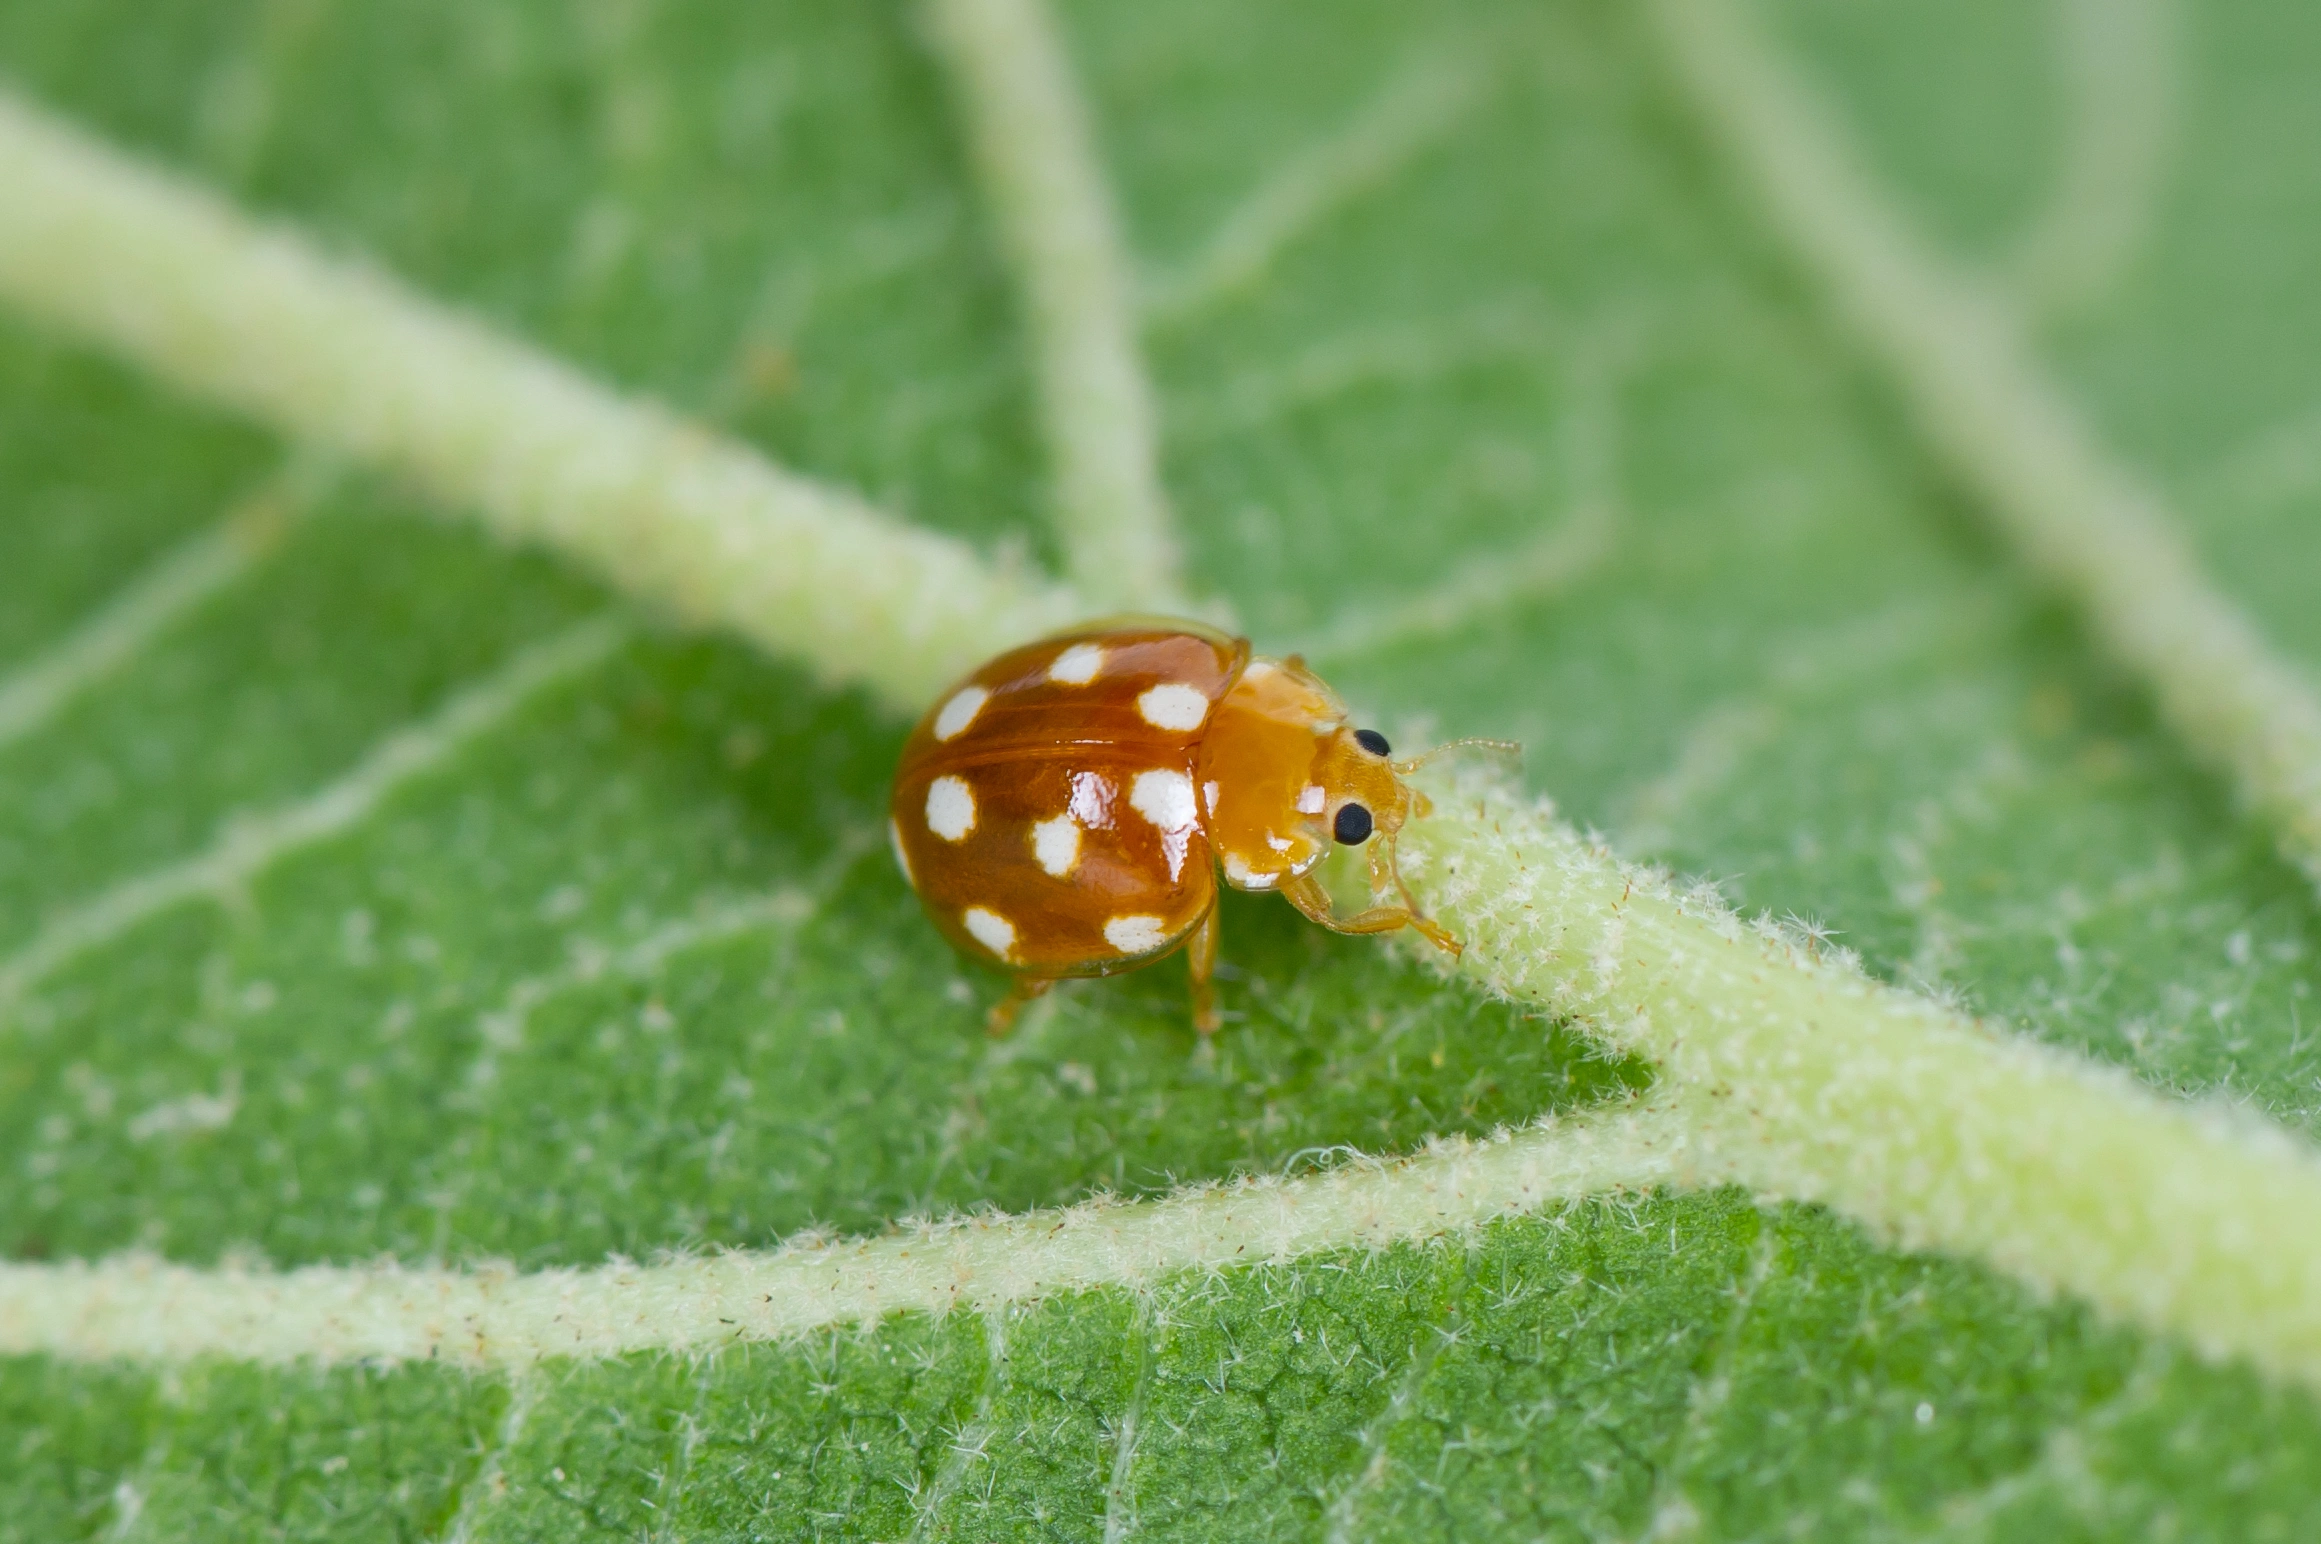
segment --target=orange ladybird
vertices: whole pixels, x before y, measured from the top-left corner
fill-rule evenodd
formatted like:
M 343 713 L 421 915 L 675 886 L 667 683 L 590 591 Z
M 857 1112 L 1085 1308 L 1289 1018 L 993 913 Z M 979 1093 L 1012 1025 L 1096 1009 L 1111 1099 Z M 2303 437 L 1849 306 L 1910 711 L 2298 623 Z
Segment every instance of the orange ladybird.
M 1015 988 L 990 1014 L 994 1034 L 1060 978 L 1120 974 L 1187 946 L 1196 1029 L 1217 1028 L 1211 981 L 1217 950 L 1216 873 L 1242 891 L 1278 890 L 1309 919 L 1340 933 L 1382 933 L 1410 926 L 1453 955 L 1461 943 L 1418 911 L 1395 866 L 1395 835 L 1426 802 L 1400 779 L 1425 759 L 1396 763 L 1382 734 L 1348 727 L 1342 703 L 1298 658 L 1252 658 L 1249 642 L 1187 622 L 1100 624 L 1027 645 L 994 658 L 943 695 L 909 737 L 896 777 L 889 828 L 898 862 L 937 926 L 965 953 L 1015 973 Z M 1342 917 L 1314 872 L 1335 842 L 1370 847 L 1373 897 L 1392 900 Z

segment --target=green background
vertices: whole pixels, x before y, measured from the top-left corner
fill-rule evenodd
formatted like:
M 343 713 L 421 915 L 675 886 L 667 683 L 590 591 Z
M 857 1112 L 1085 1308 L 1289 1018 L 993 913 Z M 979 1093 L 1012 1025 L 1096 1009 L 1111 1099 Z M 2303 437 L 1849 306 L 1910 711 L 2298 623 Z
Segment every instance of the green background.
M 2168 1089 L 2237 1100 L 2313 1134 L 2316 899 L 1978 524 L 1707 153 L 1626 7 L 1167 2 L 1065 8 L 1134 250 L 1157 273 L 1179 272 L 1264 177 L 1347 126 L 1417 58 L 1474 61 L 1478 99 L 1449 133 L 1302 233 L 1255 282 L 1158 330 L 1149 345 L 1193 571 L 1271 648 L 1297 648 L 1596 506 L 1612 511 L 1607 555 L 1569 588 L 1330 670 L 1389 731 L 1521 737 L 1529 782 L 1636 853 L 1714 878 L 1737 905 L 1823 921 L 1878 974 L 1929 987 Z M 151 1249 L 176 1260 L 589 1262 L 984 1206 L 1008 1210 L 1381 1152 L 1618 1096 L 1650 1073 L 1256 898 L 1226 906 L 1226 1032 L 1197 1052 L 1176 967 L 1067 990 L 996 1051 L 979 1030 L 997 983 L 950 956 L 875 843 L 900 722 L 732 643 L 656 633 L 510 720 L 347 836 L 274 867 L 229 904 L 179 907 L 57 974 L 0 1041 L 0 1253 L 25 1261 Z M 546 1367 L 516 1382 L 443 1370 L 88 1369 L 29 1357 L 0 1362 L 0 1541 L 94 1538 L 744 1538 L 2311 1538 L 2321 1531 L 2321 1406 L 1954 1261 L 1896 1253 L 1821 1211 L 1719 1194 L 1587 1205 L 1432 1246 L 1305 1261 L 718 1355 Z M 0 8 L 0 70 L 33 97 L 576 361 L 936 527 L 1052 558 L 1021 321 L 966 171 L 942 79 L 907 11 L 886 4 L 463 4 L 450 0 L 19 0 Z M 63 909 L 333 779 L 382 735 L 608 597 L 353 473 L 331 484 L 279 552 L 35 736 L 0 750 L 0 953 Z M 2118 286 L 2039 344 L 2110 444 L 2170 492 L 2221 582 L 2292 659 L 2321 665 L 2321 460 L 2280 437 L 2321 405 L 2321 12 L 2283 0 L 2216 0 L 2182 16 L 2178 112 L 2150 232 Z M 34 656 L 140 569 L 280 474 L 288 448 L 10 320 L 0 336 L 0 671 Z M 2002 267 L 2051 197 L 2064 130 L 2054 18 L 2002 0 L 1792 0 L 1773 14 L 1930 240 Z M 593 965 L 705 907 L 790 885 L 819 907 L 628 974 Z M 563 983 L 508 1033 L 506 1007 L 541 978 Z

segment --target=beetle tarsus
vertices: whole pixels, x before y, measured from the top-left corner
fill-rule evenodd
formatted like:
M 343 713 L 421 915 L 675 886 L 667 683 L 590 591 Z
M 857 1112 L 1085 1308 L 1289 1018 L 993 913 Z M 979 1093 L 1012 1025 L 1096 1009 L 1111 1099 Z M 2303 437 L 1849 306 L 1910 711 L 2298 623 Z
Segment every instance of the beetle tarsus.
M 1427 918 L 1413 914 L 1408 924 L 1436 947 L 1456 959 L 1462 957 L 1464 948 L 1463 941 Z

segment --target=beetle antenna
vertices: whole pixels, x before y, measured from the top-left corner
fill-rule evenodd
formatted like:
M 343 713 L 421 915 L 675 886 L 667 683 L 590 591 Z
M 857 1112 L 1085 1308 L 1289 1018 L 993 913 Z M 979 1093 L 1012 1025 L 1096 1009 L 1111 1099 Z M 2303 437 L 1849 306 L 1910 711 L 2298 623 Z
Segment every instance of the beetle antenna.
M 1471 737 L 1454 740 L 1434 747 L 1413 758 L 1390 764 L 1396 775 L 1407 775 L 1418 770 L 1434 759 L 1450 752 L 1464 750 L 1480 750 L 1515 757 L 1520 757 L 1522 748 L 1519 742 L 1497 739 Z

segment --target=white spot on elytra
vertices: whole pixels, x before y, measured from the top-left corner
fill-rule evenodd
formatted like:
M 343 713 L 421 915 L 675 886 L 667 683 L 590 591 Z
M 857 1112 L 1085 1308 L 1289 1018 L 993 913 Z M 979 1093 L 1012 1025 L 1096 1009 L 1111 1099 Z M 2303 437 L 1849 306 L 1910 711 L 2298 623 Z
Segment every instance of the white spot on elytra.
M 1095 772 L 1076 772 L 1070 778 L 1072 790 L 1067 811 L 1082 826 L 1095 830 L 1110 830 L 1113 825 L 1113 808 L 1116 792 L 1109 780 Z
M 1104 932 L 1107 941 L 1124 954 L 1142 954 L 1159 948 L 1166 937 L 1161 919 L 1151 915 L 1138 914 L 1113 917 L 1105 923 Z
M 973 830 L 976 822 L 976 806 L 972 792 L 963 780 L 953 775 L 936 778 L 929 786 L 925 810 L 928 826 L 937 836 L 952 842 L 960 841 Z
M 968 932 L 994 954 L 1003 960 L 1011 959 L 1016 935 L 1014 926 L 1004 917 L 984 907 L 968 907 L 962 914 L 962 922 Z
M 888 833 L 894 857 L 907 883 L 915 889 L 915 879 L 903 843 L 898 823 L 890 816 Z
M 1084 685 L 1094 680 L 1101 670 L 1105 656 L 1104 648 L 1092 643 L 1080 643 L 1067 648 L 1058 655 L 1049 668 L 1049 680 L 1063 684 Z
M 1161 849 L 1172 883 L 1181 880 L 1198 817 L 1192 780 L 1181 772 L 1159 769 L 1139 773 L 1131 787 L 1130 805 L 1162 833 Z
M 1191 779 L 1181 772 L 1162 768 L 1138 773 L 1131 787 L 1130 806 L 1163 833 L 1189 830 L 1197 821 L 1198 813 Z
M 1202 789 L 1204 806 L 1210 815 L 1215 816 L 1220 792 L 1220 783 L 1214 779 L 1203 782 Z
M 981 686 L 968 686 L 953 695 L 944 705 L 935 719 L 932 732 L 938 741 L 950 741 L 969 727 L 990 697 L 989 691 Z
M 1070 873 L 1078 860 L 1081 837 L 1080 827 L 1069 813 L 1035 824 L 1031 830 L 1034 855 L 1040 866 L 1052 876 L 1062 878 Z
M 1189 731 L 1199 728 L 1207 716 L 1210 706 L 1209 698 L 1196 688 L 1178 683 L 1165 683 L 1148 689 L 1136 699 L 1140 715 L 1156 728 L 1173 731 Z
M 1321 814 L 1326 806 L 1326 796 L 1324 790 L 1318 785 L 1308 785 L 1301 790 L 1294 806 L 1301 814 Z
M 1243 679 L 1261 678 L 1274 672 L 1278 667 L 1273 661 L 1261 658 L 1253 659 L 1248 663 L 1243 672 Z

